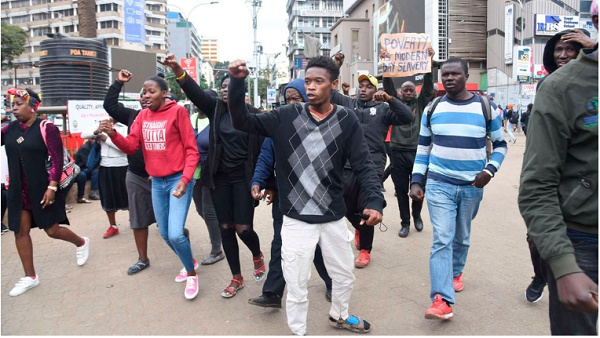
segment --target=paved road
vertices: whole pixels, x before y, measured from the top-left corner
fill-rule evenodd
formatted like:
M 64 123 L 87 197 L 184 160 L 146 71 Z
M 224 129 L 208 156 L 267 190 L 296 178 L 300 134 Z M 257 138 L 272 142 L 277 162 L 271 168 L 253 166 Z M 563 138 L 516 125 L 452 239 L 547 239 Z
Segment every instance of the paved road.
M 6 335 L 290 335 L 284 310 L 258 308 L 247 303 L 247 299 L 261 294 L 261 285 L 251 281 L 252 265 L 250 252 L 240 242 L 243 274 L 250 282 L 233 299 L 224 299 L 219 295 L 231 277 L 225 261 L 199 269 L 201 290 L 196 300 L 188 301 L 183 296 L 184 285 L 173 281 L 182 265 L 164 243 L 155 226 L 151 227 L 149 243 L 151 266 L 136 276 L 127 276 L 126 270 L 137 258 L 127 212 L 118 212 L 117 219 L 122 231 L 115 238 L 101 239 L 108 224 L 98 202 L 87 205 L 76 205 L 69 215 L 74 232 L 91 238 L 91 251 L 89 261 L 82 268 L 76 265 L 75 248 L 69 244 L 49 239 L 43 231 L 33 230 L 35 264 L 41 281 L 39 286 L 18 297 L 11 297 L 7 294 L 23 274 L 11 232 L 2 236 L 1 303 L 1 334 Z M 509 145 L 509 153 L 501 170 L 486 189 L 479 214 L 473 224 L 471 249 L 464 273 L 465 290 L 458 295 L 454 309 L 455 319 L 445 322 L 424 320 L 424 312 L 430 304 L 428 259 L 432 235 L 426 207 L 424 211 L 425 228 L 420 234 L 412 229 L 407 239 L 398 238 L 399 217 L 391 180 L 386 181 L 388 207 L 385 211 L 384 223 L 390 228 L 387 232 L 376 232 L 371 264 L 367 268 L 355 271 L 357 278 L 351 302 L 351 312 L 372 321 L 374 335 L 550 335 L 547 315 L 548 299 L 546 293 L 540 302 L 532 305 L 525 300 L 524 291 L 532 274 L 525 237 L 525 228 L 517 206 L 518 182 L 525 140 L 521 133 L 517 143 Z M 308 335 L 346 335 L 350 332 L 333 330 L 327 323 L 328 303 L 324 297 L 325 287 L 314 270 L 309 286 L 310 307 L 308 319 Z M 201 258 L 210 251 L 207 229 L 197 214 L 190 211 L 187 222 L 195 255 Z M 255 221 L 263 252 L 268 253 L 272 236 L 270 208 L 262 205 L 257 209 Z

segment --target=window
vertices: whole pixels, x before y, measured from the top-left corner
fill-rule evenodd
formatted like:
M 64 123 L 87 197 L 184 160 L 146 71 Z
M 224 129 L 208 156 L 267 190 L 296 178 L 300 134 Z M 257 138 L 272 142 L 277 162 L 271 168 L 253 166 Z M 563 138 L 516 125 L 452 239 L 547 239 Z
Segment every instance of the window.
M 50 13 L 44 12 L 40 13 L 34 14 L 32 16 L 32 21 L 37 21 L 50 19 L 51 17 Z
M 369 11 L 367 10 L 365 10 L 365 18 L 369 18 Z
M 156 18 L 147 16 L 146 19 L 146 23 L 161 24 L 161 20 L 160 18 Z
M 112 29 L 110 28 L 118 29 L 119 27 L 119 23 L 118 21 L 110 20 L 108 21 L 104 21 L 100 22 L 100 29 Z
M 56 18 L 60 18 L 74 16 L 74 10 L 72 9 L 64 9 L 66 10 L 61 10 L 55 11 L 53 16 L 56 20 Z
M 50 3 L 53 1 L 49 0 L 32 0 L 32 5 L 34 5 Z
M 162 50 L 160 49 L 162 49 L 162 45 L 160 44 L 153 44 L 152 47 L 154 49 Z
M 8 18 L 3 18 L 2 17 L 1 22 L 5 24 L 10 24 L 10 18 L 6 17 Z
M 352 42 L 358 42 L 359 32 L 359 30 L 352 30 Z
M 115 3 L 110 3 L 106 4 L 102 4 L 98 6 L 98 12 L 107 12 L 112 11 L 117 12 L 118 10 L 118 5 Z
M 331 17 L 326 17 L 324 18 L 323 19 L 323 26 L 329 28 L 333 26 L 335 24 L 336 20 L 335 18 Z
M 30 16 L 28 15 L 24 15 L 20 16 L 14 16 L 12 19 L 12 23 L 15 24 L 26 22 L 29 22 L 30 20 Z
M 65 26 L 63 29 L 65 34 L 66 33 L 71 33 L 75 32 L 75 26 L 73 25 L 68 25 L 70 26 Z
M 10 4 L 7 0 L 6 2 L 2 2 L 1 5 L 1 7 L 0 8 L 3 10 L 8 9 L 10 8 Z
M 17 1 L 13 1 L 11 4 L 11 8 L 20 8 L 30 6 L 30 0 L 19 0 Z
M 161 32 L 160 31 L 146 30 L 146 35 L 153 36 L 162 36 Z
M 106 44 L 109 46 L 119 46 L 120 43 L 118 38 L 108 38 L 104 40 L 106 40 Z
M 52 29 L 49 27 L 42 27 L 38 28 L 33 28 L 29 31 L 31 31 L 31 36 L 34 37 L 44 36 L 52 32 Z
M 159 4 L 147 4 L 146 7 L 148 10 L 155 11 L 162 11 L 162 6 Z
M 39 52 L 40 50 L 40 46 L 38 45 L 34 46 L 32 46 L 32 52 L 35 53 Z

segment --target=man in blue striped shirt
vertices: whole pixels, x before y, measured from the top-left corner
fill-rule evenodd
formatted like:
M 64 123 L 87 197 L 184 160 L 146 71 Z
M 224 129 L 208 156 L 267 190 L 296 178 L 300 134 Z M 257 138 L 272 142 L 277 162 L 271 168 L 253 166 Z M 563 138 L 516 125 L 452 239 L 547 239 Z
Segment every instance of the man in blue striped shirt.
M 430 256 L 431 299 L 434 303 L 425 313 L 426 319 L 450 319 L 453 315 L 451 306 L 454 302 L 455 293 L 463 290 L 462 274 L 470 243 L 470 234 L 471 222 L 476 216 L 483 193 L 483 187 L 488 184 L 499 168 L 505 156 L 507 148 L 503 136 L 501 119 L 496 106 L 491 102 L 491 121 L 486 121 L 480 96 L 466 91 L 466 82 L 469 76 L 467 63 L 459 58 L 449 58 L 441 68 L 442 81 L 447 93 L 439 102 L 428 122 L 428 113 L 431 108 L 431 103 L 426 109 L 422 117 L 418 149 L 413 169 L 410 195 L 412 199 L 422 200 L 425 194 L 421 185 L 427 172 L 427 191 L 426 195 L 431 222 L 434 229 L 433 243 Z M 486 139 L 489 133 L 494 149 L 488 162 L 486 158 Z

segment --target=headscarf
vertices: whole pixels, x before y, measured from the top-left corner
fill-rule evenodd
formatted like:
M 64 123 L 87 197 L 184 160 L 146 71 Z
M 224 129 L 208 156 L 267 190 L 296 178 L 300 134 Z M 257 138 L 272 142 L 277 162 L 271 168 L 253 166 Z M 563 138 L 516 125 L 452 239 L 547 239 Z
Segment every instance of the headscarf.
M 600 14 L 598 12 L 598 9 L 597 0 L 593 0 L 592 2 L 590 11 L 592 16 Z
M 28 91 L 23 89 L 11 88 L 6 92 L 10 95 L 18 96 L 25 101 L 32 108 L 37 112 L 38 109 L 41 104 L 42 103 L 35 98 L 30 95 Z

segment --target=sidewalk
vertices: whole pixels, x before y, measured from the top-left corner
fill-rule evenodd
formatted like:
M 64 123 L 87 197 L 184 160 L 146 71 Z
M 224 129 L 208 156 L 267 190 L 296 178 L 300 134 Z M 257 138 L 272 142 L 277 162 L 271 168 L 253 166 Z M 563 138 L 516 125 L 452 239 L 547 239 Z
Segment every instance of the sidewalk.
M 228 284 L 231 276 L 225 260 L 211 266 L 202 266 L 198 269 L 200 292 L 196 300 L 186 300 L 183 295 L 184 284 L 175 283 L 174 279 L 182 265 L 162 240 L 155 225 L 150 227 L 149 252 L 151 267 L 136 275 L 128 277 L 126 269 L 138 259 L 127 212 L 117 212 L 121 234 L 109 239 L 101 238 L 109 223 L 97 200 L 90 204 L 75 204 L 69 216 L 71 227 L 77 234 L 90 237 L 90 257 L 84 267 L 76 266 L 75 247 L 70 244 L 50 239 L 39 229 L 32 229 L 35 265 L 41 282 L 39 286 L 18 297 L 10 297 L 8 293 L 23 274 L 12 232 L 1 236 L 1 335 L 290 335 L 284 310 L 258 308 L 248 304 L 247 299 L 260 295 L 262 285 L 253 281 L 251 253 L 240 241 L 242 272 L 247 281 L 246 287 L 230 300 L 219 295 Z M 424 230 L 419 234 L 412 227 L 408 238 L 398 238 L 399 214 L 391 180 L 385 182 L 387 206 L 383 220 L 389 229 L 385 232 L 376 231 L 371 263 L 366 269 L 354 270 L 357 278 L 351 302 L 351 312 L 369 320 L 373 324 L 372 335 L 549 335 L 547 291 L 540 302 L 532 304 L 525 301 L 524 292 L 533 274 L 525 235 L 526 229 L 517 207 L 518 183 L 525 141 L 523 134 L 519 132 L 517 144 L 509 144 L 508 155 L 502 168 L 487 188 L 477 217 L 473 223 L 470 253 L 464 273 L 465 290 L 457 295 L 453 320 L 445 322 L 424 319 L 424 312 L 430 305 L 428 260 L 432 237 L 432 231 L 426 207 L 423 212 Z M 329 304 L 325 298 L 325 287 L 315 270 L 309 285 L 310 310 L 308 317 L 308 335 L 356 335 L 346 331 L 334 330 L 327 322 Z M 192 205 L 187 222 L 195 258 L 202 259 L 210 250 L 208 231 Z M 273 234 L 270 208 L 261 203 L 255 213 L 255 224 L 266 260 L 270 257 L 270 243 Z

